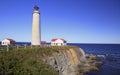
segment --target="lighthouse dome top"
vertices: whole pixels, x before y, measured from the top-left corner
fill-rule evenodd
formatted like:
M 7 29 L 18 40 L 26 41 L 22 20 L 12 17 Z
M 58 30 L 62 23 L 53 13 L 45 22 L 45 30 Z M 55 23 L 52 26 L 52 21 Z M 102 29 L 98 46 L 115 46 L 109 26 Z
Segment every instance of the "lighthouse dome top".
M 40 10 L 39 9 L 39 8 L 36 4 L 34 7 L 35 12 L 36 11 Z

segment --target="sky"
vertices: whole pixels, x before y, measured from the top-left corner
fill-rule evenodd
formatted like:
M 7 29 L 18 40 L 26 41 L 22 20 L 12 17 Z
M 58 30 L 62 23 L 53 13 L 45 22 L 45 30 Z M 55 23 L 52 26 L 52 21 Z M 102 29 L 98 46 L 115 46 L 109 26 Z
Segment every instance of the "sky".
M 0 41 L 1 41 L 6 38 L 11 38 L 18 42 L 31 42 L 32 30 L 32 14 L 34 9 L 34 5 L 38 5 L 40 9 L 40 13 L 41 31 L 41 40 L 45 40 L 48 42 L 50 42 L 52 38 L 63 38 L 68 41 L 66 42 L 73 43 L 109 43 L 120 44 L 120 0 L 0 0 Z

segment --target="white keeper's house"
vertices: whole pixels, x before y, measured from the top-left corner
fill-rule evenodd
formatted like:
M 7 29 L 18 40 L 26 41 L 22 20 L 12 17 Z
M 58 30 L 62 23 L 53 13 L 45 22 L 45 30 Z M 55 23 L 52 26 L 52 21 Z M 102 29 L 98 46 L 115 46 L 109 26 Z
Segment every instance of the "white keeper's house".
M 15 40 L 14 40 L 10 38 L 7 38 L 1 41 L 1 45 L 14 45 L 15 44 Z
M 67 41 L 62 38 L 53 38 L 51 41 L 51 46 L 63 46 L 67 45 Z

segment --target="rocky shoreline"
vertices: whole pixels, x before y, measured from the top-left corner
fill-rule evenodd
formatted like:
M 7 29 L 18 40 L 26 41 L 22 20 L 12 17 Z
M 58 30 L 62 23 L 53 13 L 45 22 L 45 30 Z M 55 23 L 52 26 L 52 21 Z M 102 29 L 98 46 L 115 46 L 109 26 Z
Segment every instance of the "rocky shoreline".
M 42 59 L 42 61 L 43 61 L 49 65 L 57 71 L 59 75 L 85 75 L 85 74 L 90 72 L 93 71 L 99 71 L 99 66 L 100 66 L 104 63 L 102 62 L 98 62 L 96 61 L 97 57 L 96 55 L 90 54 L 85 54 L 85 53 L 81 48 L 75 47 L 77 48 L 72 48 L 68 50 L 60 50 L 52 54 L 52 56 Z
M 97 62 L 99 61 L 95 61 L 100 58 L 95 55 L 91 54 L 87 54 L 86 57 L 87 61 L 89 65 L 90 66 L 84 66 L 84 69 L 82 69 L 84 70 L 80 69 L 82 72 L 83 73 L 85 74 L 90 72 L 93 71 L 99 71 L 99 67 L 103 65 L 104 63 L 101 61 Z

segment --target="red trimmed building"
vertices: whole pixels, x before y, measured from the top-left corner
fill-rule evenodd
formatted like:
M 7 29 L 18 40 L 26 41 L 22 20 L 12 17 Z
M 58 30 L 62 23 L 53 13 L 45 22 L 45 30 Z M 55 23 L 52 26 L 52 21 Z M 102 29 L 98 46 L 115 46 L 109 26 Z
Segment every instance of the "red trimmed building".
M 15 40 L 11 39 L 12 38 L 9 38 L 2 40 L 1 45 L 14 45 L 15 44 Z
M 51 46 L 63 46 L 67 45 L 67 41 L 62 38 L 53 38 L 51 41 Z

